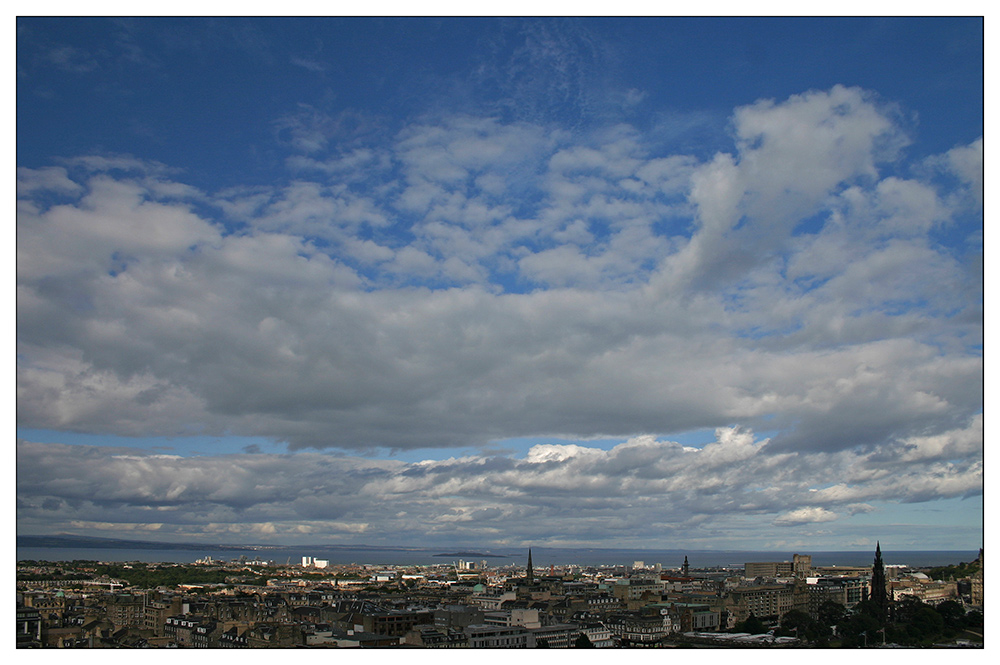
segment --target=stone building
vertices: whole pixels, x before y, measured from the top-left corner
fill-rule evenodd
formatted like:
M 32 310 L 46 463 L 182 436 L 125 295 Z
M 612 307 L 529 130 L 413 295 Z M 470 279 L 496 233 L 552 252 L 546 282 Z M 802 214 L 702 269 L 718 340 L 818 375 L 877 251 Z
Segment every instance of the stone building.
M 806 578 L 812 571 L 812 560 L 811 555 L 805 555 L 793 554 L 793 561 L 773 562 L 746 562 L 744 568 L 744 578 L 756 578 L 760 577 L 767 578 L 786 577 L 793 576 L 799 578 Z
M 792 586 L 776 584 L 772 585 L 758 585 L 734 587 L 728 590 L 727 603 L 727 609 L 733 615 L 736 622 L 743 622 L 752 614 L 757 618 L 765 622 L 776 622 L 794 607 L 793 590 Z
M 978 558 L 979 566 L 978 571 L 973 574 L 970 579 L 971 584 L 970 593 L 970 601 L 972 605 L 979 608 L 983 608 L 983 587 L 984 565 L 983 549 L 981 547 Z

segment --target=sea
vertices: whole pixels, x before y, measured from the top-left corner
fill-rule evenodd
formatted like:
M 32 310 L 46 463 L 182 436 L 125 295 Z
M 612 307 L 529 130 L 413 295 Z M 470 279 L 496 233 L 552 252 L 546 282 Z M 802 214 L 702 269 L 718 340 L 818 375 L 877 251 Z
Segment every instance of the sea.
M 90 560 L 108 562 L 159 562 L 190 563 L 210 557 L 219 561 L 237 560 L 242 556 L 275 564 L 301 563 L 303 557 L 327 560 L 330 564 L 393 565 L 418 565 L 451 564 L 459 561 L 486 562 L 489 567 L 524 566 L 527 561 L 527 548 L 480 549 L 474 548 L 404 548 L 398 547 L 305 545 L 282 547 L 271 546 L 193 549 L 153 549 L 78 547 L 16 547 L 17 560 L 54 561 Z M 632 566 L 639 562 L 648 567 L 659 564 L 665 569 L 680 568 L 686 557 L 692 569 L 721 568 L 742 568 L 746 562 L 791 561 L 794 554 L 810 554 L 813 566 L 872 566 L 875 551 L 811 551 L 672 550 L 592 548 L 552 548 L 531 546 L 532 560 L 536 570 L 557 566 Z M 925 551 L 921 550 L 899 551 L 882 549 L 884 564 L 918 568 L 940 566 L 972 561 L 978 557 L 978 551 Z

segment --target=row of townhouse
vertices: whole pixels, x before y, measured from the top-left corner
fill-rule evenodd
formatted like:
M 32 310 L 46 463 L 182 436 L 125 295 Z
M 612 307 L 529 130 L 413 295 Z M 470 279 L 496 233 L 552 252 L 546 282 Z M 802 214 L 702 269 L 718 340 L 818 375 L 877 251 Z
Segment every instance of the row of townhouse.
M 154 646 L 171 645 L 184 647 L 337 646 L 384 646 L 403 643 L 413 646 L 482 647 L 573 646 L 582 634 L 595 646 L 654 646 L 683 633 L 724 631 L 751 614 L 766 621 L 777 621 L 792 608 L 814 613 L 822 603 L 830 600 L 849 606 L 867 596 L 866 578 L 793 578 L 787 582 L 734 580 L 646 573 L 627 578 L 588 582 L 555 578 L 505 581 L 504 586 L 465 585 L 426 587 L 389 594 L 375 590 L 349 590 L 330 587 L 263 588 L 241 587 L 199 593 L 141 592 L 92 595 L 81 609 L 78 602 L 46 592 L 24 593 L 24 605 L 39 607 L 39 622 L 60 621 L 67 613 L 105 620 L 113 632 L 125 629 Z

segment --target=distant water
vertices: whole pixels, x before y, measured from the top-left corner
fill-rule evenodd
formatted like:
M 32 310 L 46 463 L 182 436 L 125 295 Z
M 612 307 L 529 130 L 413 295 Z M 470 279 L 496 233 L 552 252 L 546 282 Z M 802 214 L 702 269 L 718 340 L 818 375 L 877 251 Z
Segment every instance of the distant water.
M 527 549 L 469 549 L 387 548 L 311 547 L 306 546 L 249 550 L 218 549 L 188 550 L 17 547 L 17 560 L 71 561 L 76 560 L 163 562 L 190 563 L 209 556 L 217 560 L 232 560 L 244 555 L 249 559 L 257 558 L 279 564 L 300 563 L 304 555 L 327 560 L 332 564 L 413 565 L 450 564 L 460 559 L 475 562 L 485 561 L 492 567 L 511 565 L 525 566 L 527 559 Z M 691 568 L 742 567 L 746 562 L 791 561 L 794 552 L 675 550 L 585 549 L 531 547 L 534 568 L 539 572 L 552 565 L 559 566 L 572 564 L 584 566 L 617 565 L 631 566 L 638 560 L 650 567 L 658 563 L 665 568 L 679 568 L 687 557 Z M 978 551 L 901 551 L 883 550 L 884 563 L 920 567 L 931 567 L 972 561 L 978 557 Z M 874 558 L 874 551 L 821 552 L 802 550 L 796 553 L 812 555 L 813 566 L 871 566 Z

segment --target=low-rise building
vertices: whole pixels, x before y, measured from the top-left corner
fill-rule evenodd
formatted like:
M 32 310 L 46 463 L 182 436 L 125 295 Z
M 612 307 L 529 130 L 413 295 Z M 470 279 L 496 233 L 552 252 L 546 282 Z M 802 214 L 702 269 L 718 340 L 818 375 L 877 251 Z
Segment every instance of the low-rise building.
M 468 639 L 469 648 L 528 648 L 530 635 L 526 628 L 520 627 L 512 627 L 481 625 L 471 625 L 465 627 L 464 631 Z
M 580 633 L 586 635 L 592 645 L 596 648 L 609 648 L 614 646 L 611 630 L 602 622 L 596 621 L 588 621 L 580 625 Z
M 868 597 L 870 593 L 870 579 L 866 577 L 809 577 L 807 581 L 808 605 L 805 611 L 814 618 L 819 618 L 819 607 L 826 602 L 834 602 L 840 604 L 849 609 Z
M 16 611 L 16 621 L 17 625 L 16 644 L 17 648 L 40 648 L 42 645 L 42 619 L 40 614 L 37 609 L 26 607 L 18 607 Z
M 441 609 L 433 610 L 433 625 L 444 628 L 451 627 L 462 629 L 466 626 L 485 623 L 485 615 L 483 611 L 477 608 L 459 605 L 454 605 Z
M 809 575 L 812 570 L 812 555 L 804 555 L 794 554 L 792 561 L 774 562 L 746 562 L 744 568 L 744 578 L 773 578 L 787 576 L 803 578 Z
M 106 615 L 116 628 L 129 627 L 146 627 L 145 618 L 146 598 L 145 594 L 114 594 L 109 596 L 105 602 Z
M 664 587 L 659 579 L 637 578 L 619 580 L 612 589 L 613 596 L 622 601 L 638 600 L 647 594 L 660 595 L 663 591 Z
M 222 631 L 218 631 L 218 624 L 214 621 L 209 620 L 201 623 L 192 630 L 190 636 L 191 646 L 194 648 L 217 648 L 219 644 L 218 640 Z
M 174 645 L 181 647 L 192 647 L 192 634 L 196 627 L 204 621 L 204 617 L 185 615 L 170 616 L 165 621 L 163 633 Z
M 653 646 L 665 639 L 670 634 L 670 625 L 668 615 L 654 614 L 619 613 L 611 615 L 604 622 L 617 641 L 619 645 L 626 647 L 644 647 Z
M 217 646 L 220 648 L 249 648 L 249 640 L 246 633 L 246 629 L 241 630 L 237 625 L 219 633 Z
M 580 629 L 578 625 L 562 623 L 543 627 L 529 628 L 528 631 L 532 637 L 529 646 L 538 647 L 544 645 L 549 648 L 573 648 L 580 635 Z
M 263 622 L 256 624 L 249 629 L 246 634 L 248 642 L 250 648 L 289 648 L 306 644 L 302 628 L 295 624 L 279 622 Z
M 403 644 L 427 648 L 469 648 L 469 639 L 463 630 L 456 628 L 448 628 L 424 625 L 414 627 L 403 637 Z
M 538 609 L 524 608 L 513 608 L 509 610 L 502 610 L 484 613 L 483 623 L 488 625 L 511 626 L 522 626 L 529 629 L 540 628 L 541 626 Z
M 934 605 L 945 601 L 959 598 L 957 581 L 936 581 L 928 579 L 925 575 L 920 574 L 889 581 L 890 600 L 897 601 L 907 597 L 915 598 L 923 602 Z
M 734 615 L 736 622 L 743 622 L 751 615 L 766 622 L 778 622 L 784 614 L 793 608 L 793 590 L 791 586 L 783 585 L 749 585 L 732 588 L 727 591 L 728 609 Z

